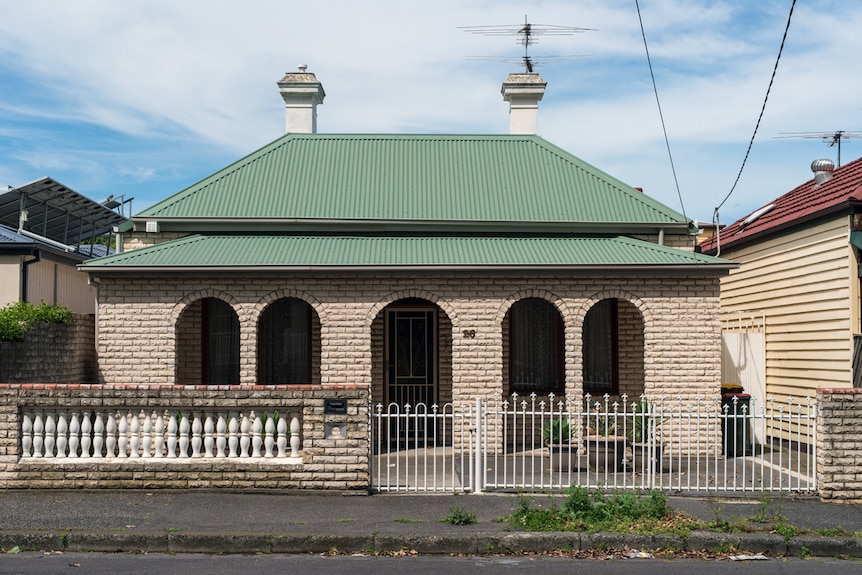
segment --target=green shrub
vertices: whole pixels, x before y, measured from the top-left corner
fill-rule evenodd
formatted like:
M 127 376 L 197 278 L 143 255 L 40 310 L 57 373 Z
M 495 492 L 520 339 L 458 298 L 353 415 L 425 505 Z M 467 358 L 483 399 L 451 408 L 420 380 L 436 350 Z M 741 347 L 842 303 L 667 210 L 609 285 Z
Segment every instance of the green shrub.
M 25 335 L 38 323 L 60 324 L 69 322 L 73 317 L 72 311 L 61 305 L 48 305 L 43 302 L 38 306 L 25 302 L 18 301 L 7 305 L 0 310 L 0 341 L 23 341 Z

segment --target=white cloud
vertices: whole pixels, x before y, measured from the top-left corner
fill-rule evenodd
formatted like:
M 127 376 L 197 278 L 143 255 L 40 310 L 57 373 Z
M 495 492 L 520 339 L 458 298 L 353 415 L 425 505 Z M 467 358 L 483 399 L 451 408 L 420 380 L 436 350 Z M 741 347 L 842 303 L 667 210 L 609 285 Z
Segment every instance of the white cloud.
M 0 115 L 49 131 L 53 122 L 66 131 L 81 130 L 74 149 L 49 148 L 55 163 L 40 156 L 45 147 L 23 135 L 19 125 L 3 127 L 14 134 L 22 165 L 1 167 L 0 174 L 20 174 L 36 165 L 57 171 L 76 170 L 87 185 L 104 186 L 111 177 L 167 182 L 174 192 L 193 181 L 168 182 L 171 174 L 183 179 L 218 160 L 247 153 L 281 134 L 284 115 L 275 82 L 302 62 L 322 80 L 328 97 L 318 113 L 321 132 L 506 132 L 508 111 L 498 91 L 511 65 L 467 60 L 471 56 L 520 56 L 521 50 L 513 38 L 485 37 L 464 33 L 458 26 L 521 22 L 525 8 L 521 3 L 453 0 L 426 3 L 385 0 L 302 3 L 273 0 L 223 0 L 120 2 L 112 0 L 33 0 L 6 11 L 0 25 L 0 75 L 18 79 L 17 89 L 0 95 Z M 661 101 L 689 217 L 706 218 L 735 178 L 762 103 L 790 6 L 785 0 L 657 0 L 640 2 Z M 550 85 L 540 111 L 540 132 L 553 142 L 679 209 L 633 2 L 547 0 L 527 7 L 530 21 L 598 29 L 570 37 L 541 38 L 534 55 L 590 54 L 591 59 L 551 65 L 539 70 Z M 798 156 L 830 153 L 820 142 L 789 142 L 772 139 L 782 131 L 858 129 L 862 83 L 853 60 L 862 50 L 862 12 L 842 1 L 819 0 L 798 5 L 756 146 L 739 188 L 743 197 L 729 202 L 741 214 L 809 178 L 785 167 Z M 88 137 L 88 125 L 128 136 L 129 153 L 110 155 Z M 149 188 L 144 193 L 166 195 L 162 189 Z M 174 156 L 185 153 L 185 170 Z

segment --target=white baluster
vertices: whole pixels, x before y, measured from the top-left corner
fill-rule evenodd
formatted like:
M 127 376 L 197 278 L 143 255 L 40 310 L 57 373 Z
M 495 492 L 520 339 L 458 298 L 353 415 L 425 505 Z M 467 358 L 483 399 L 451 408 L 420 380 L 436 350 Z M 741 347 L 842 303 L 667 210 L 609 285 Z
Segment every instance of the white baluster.
M 128 426 L 128 417 L 124 414 L 117 413 L 119 417 L 118 422 L 118 457 L 122 459 L 127 458 L 127 444 L 128 440 L 127 436 Z
M 151 458 L 152 442 L 152 418 L 142 411 L 140 415 L 143 421 L 142 428 L 142 458 Z
M 164 420 L 161 414 L 154 411 L 152 415 L 155 419 L 154 432 L 154 458 L 163 458 L 163 450 L 165 438 L 164 435 L 165 430 L 164 425 Z
M 168 417 L 167 434 L 167 458 L 176 458 L 176 451 L 178 427 L 177 418 L 176 416 L 172 416 L 166 412 L 166 416 Z
M 190 439 L 189 435 L 190 431 L 190 426 L 188 417 L 184 412 L 181 416 L 180 425 L 179 430 L 180 428 L 179 447 L 180 447 L 178 456 L 182 458 L 188 457 L 188 450 Z
M 22 417 L 22 457 L 30 457 L 33 445 L 33 423 L 32 419 L 28 413 L 24 413 Z
M 73 411 L 69 423 L 68 457 L 73 458 L 79 458 L 79 451 L 78 451 L 80 439 L 80 423 L 79 414 Z
M 272 417 L 267 418 L 264 431 L 265 431 L 264 445 L 265 449 L 265 458 L 273 458 L 273 448 L 275 440 L 274 436 L 275 434 L 275 424 Z
M 117 418 L 118 414 L 110 413 L 106 415 L 106 457 L 113 458 L 117 455 Z
M 251 424 L 248 415 L 243 415 L 240 427 L 240 457 L 242 458 L 249 457 L 250 431 Z
M 293 417 L 290 426 L 290 439 L 291 453 L 290 457 L 295 458 L 299 458 L 300 438 L 300 425 L 298 417 Z
M 93 429 L 93 458 L 103 458 L 103 453 L 104 438 L 105 428 L 104 421 L 102 412 L 95 412 L 95 419 Z
M 136 459 L 140 457 L 139 449 L 140 443 L 140 436 L 141 420 L 139 415 L 129 413 L 130 424 L 129 427 L 129 458 Z
M 277 426 L 277 446 L 278 452 L 277 456 L 280 458 L 286 457 L 287 435 L 287 421 L 286 417 L 280 417 Z
M 47 413 L 45 421 L 45 437 L 44 441 L 45 457 L 52 458 L 54 457 L 54 449 L 56 437 L 56 425 L 54 415 L 51 413 Z
M 202 441 L 201 437 L 202 427 L 200 415 L 199 413 L 195 413 L 193 418 L 192 427 L 192 457 L 195 458 L 200 457 L 200 450 Z
M 223 458 L 226 456 L 225 451 L 227 440 L 226 436 L 227 424 L 223 413 L 220 413 L 217 420 L 216 427 L 216 431 L 217 435 L 216 444 L 217 451 L 216 456 L 219 458 Z
M 237 434 L 239 425 L 236 414 L 232 414 L 230 418 L 228 426 L 228 439 L 229 457 L 233 458 L 238 456 L 237 450 L 239 439 Z
M 44 435 L 44 424 L 41 413 L 36 412 L 33 428 L 34 435 L 33 440 L 34 452 L 33 456 L 37 458 L 43 458 Z
M 204 423 L 204 435 L 203 439 L 204 443 L 204 456 L 207 458 L 213 458 L 213 453 L 214 439 L 213 435 L 214 431 L 214 425 L 211 413 L 208 411 Z
M 57 458 L 66 458 L 66 449 L 68 442 L 68 424 L 66 419 L 65 412 L 61 411 L 58 415 L 56 433 L 57 431 L 56 450 L 56 454 Z
M 254 458 L 261 458 L 260 449 L 262 441 L 261 435 L 262 427 L 261 418 L 255 416 L 253 410 L 250 415 L 253 418 L 252 423 L 252 452 L 251 456 Z
M 89 410 L 82 413 L 81 426 L 81 457 L 90 457 L 90 449 L 92 441 L 92 424 Z

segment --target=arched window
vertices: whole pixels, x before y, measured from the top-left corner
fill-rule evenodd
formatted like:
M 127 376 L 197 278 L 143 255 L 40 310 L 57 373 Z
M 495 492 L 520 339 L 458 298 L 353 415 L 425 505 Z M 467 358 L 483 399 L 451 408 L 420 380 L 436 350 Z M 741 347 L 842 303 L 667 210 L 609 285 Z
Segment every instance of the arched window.
M 230 385 L 239 383 L 239 320 L 233 308 L 223 300 L 215 298 L 207 298 L 202 300 L 202 322 L 201 326 L 202 354 L 202 380 L 205 385 Z
M 562 392 L 564 387 L 563 368 L 563 324 L 561 316 L 554 305 L 543 299 L 532 298 L 516 302 L 510 310 L 509 321 L 510 368 L 509 372 L 511 392 L 532 393 Z
M 258 345 L 259 351 L 259 380 L 261 384 L 302 384 L 311 383 L 312 358 L 311 329 L 312 311 L 310 305 L 303 301 L 293 298 L 284 298 L 273 303 L 261 314 Z
M 618 303 L 616 299 L 605 299 L 597 303 L 587 312 L 583 326 L 583 343 L 584 379 L 583 388 L 584 392 L 594 394 L 617 394 L 619 386 Z

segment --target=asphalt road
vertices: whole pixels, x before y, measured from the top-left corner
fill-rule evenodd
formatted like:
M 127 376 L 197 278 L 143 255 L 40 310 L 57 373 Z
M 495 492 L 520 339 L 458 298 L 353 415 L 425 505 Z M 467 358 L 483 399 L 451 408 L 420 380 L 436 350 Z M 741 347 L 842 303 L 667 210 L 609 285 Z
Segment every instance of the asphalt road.
M 191 554 L 172 555 L 162 554 L 133 555 L 129 554 L 70 553 L 60 555 L 29 552 L 0 556 L 0 573 L 20 575 L 113 575 L 167 573 L 174 575 L 194 574 L 221 575 L 248 573 L 256 575 L 281 575 L 289 573 L 340 575 L 361 575 L 382 573 L 408 573 L 412 575 L 463 574 L 487 574 L 502 575 L 535 572 L 545 575 L 579 574 L 648 575 L 725 575 L 756 573 L 760 575 L 809 575 L 813 573 L 827 573 L 831 575 L 856 575 L 862 571 L 862 562 L 846 560 L 771 559 L 764 561 L 630 559 L 603 560 L 540 556 L 477 557 L 427 556 L 394 557 L 356 556 L 279 555 L 225 556 Z

